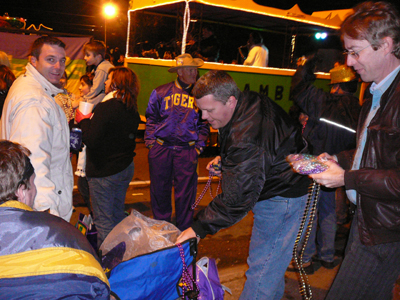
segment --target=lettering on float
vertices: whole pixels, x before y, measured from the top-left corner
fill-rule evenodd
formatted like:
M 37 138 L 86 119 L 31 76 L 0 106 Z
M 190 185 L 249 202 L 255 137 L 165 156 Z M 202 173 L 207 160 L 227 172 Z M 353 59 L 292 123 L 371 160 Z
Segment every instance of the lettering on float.
M 165 106 L 165 110 L 167 110 L 173 106 L 178 106 L 190 108 L 195 109 L 194 104 L 194 97 L 184 94 L 176 93 L 164 98 Z
M 284 87 L 280 85 L 277 85 L 275 88 L 275 96 L 274 100 L 277 101 L 282 100 L 283 96 Z M 269 85 L 266 85 L 265 87 L 262 85 L 260 85 L 259 92 L 259 94 L 269 96 Z M 250 89 L 250 85 L 248 82 L 246 85 L 245 83 L 244 91 L 249 91 Z

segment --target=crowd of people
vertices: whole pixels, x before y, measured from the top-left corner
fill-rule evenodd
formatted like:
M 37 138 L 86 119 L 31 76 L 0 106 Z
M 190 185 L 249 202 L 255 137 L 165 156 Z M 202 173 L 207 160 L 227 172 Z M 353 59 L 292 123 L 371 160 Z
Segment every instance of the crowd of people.
M 153 218 L 172 222 L 171 194 L 174 187 L 176 225 L 182 232 L 175 243 L 181 243 L 190 238 L 202 239 L 238 222 L 252 210 L 254 215 L 245 285 L 240 299 L 281 299 L 284 292 L 284 275 L 291 260 L 312 179 L 322 185 L 316 220 L 305 256 L 305 266 L 310 274 L 313 260 L 319 260 L 326 269 L 334 267 L 333 246 L 336 226 L 335 207 L 335 189 L 344 187 L 348 198 L 356 208 L 343 261 L 326 299 L 391 299 L 395 282 L 400 274 L 399 200 L 400 196 L 399 145 L 400 83 L 400 15 L 391 4 L 384 2 L 363 2 L 341 24 L 341 33 L 347 61 L 331 70 L 331 90 L 329 94 L 313 86 L 315 57 L 308 57 L 298 68 L 292 80 L 291 97 L 304 118 L 295 120 L 268 96 L 251 91 L 242 92 L 229 74 L 220 70 L 211 70 L 198 79 L 198 69 L 206 61 L 217 61 L 219 52 L 212 28 L 203 27 L 203 52 L 179 55 L 169 72 L 178 74 L 176 80 L 155 88 L 151 94 L 146 112 L 145 144 L 149 149 L 150 190 Z M 0 255 L 9 257 L 9 274 L 0 277 L 0 281 L 15 277 L 15 283 L 0 284 L 0 295 L 12 295 L 17 284 L 19 292 L 39 298 L 68 297 L 68 293 L 87 299 L 110 299 L 110 288 L 95 251 L 82 234 L 69 223 L 73 210 L 72 195 L 73 184 L 72 155 L 70 133 L 78 130 L 82 136 L 78 162 L 79 188 L 93 216 L 98 233 L 98 247 L 118 223 L 125 218 L 125 195 L 133 177 L 136 140 L 140 119 L 137 102 L 140 86 L 138 76 L 130 68 L 112 65 L 107 59 L 104 42 L 92 40 L 84 46 L 84 58 L 91 71 L 80 78 L 79 97 L 66 90 L 66 44 L 56 37 L 44 36 L 34 40 L 24 75 L 16 79 L 5 62 L 0 67 L 0 80 L 2 113 L 0 124 L 0 222 L 9 229 L 0 233 Z M 222 192 L 194 217 L 191 207 L 196 198 L 198 157 L 204 150 L 211 126 L 219 132 L 220 154 L 206 166 L 222 179 Z M 306 176 L 294 172 L 286 160 L 287 155 L 313 153 L 329 167 L 323 172 Z M 249 39 L 250 51 L 246 62 L 268 65 L 268 51 L 259 34 L 252 33 Z M 21 257 L 30 257 L 31 267 L 43 267 L 43 256 L 36 256 L 36 249 L 46 253 L 46 261 L 56 269 L 45 268 L 39 276 L 27 276 L 18 270 Z M 58 253 L 57 247 L 73 258 L 80 253 L 81 261 L 60 275 L 58 265 L 66 264 Z M 361 108 L 354 94 L 358 81 L 357 72 L 363 82 L 373 83 L 366 92 Z M 36 289 L 37 285 L 49 282 L 58 288 Z

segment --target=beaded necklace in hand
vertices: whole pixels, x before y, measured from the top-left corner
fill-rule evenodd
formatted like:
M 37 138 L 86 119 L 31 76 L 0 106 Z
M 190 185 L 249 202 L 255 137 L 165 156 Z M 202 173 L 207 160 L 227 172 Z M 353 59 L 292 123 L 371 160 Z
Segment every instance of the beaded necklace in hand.
M 194 210 L 198 205 L 204 196 L 208 189 L 209 189 L 210 194 L 211 198 L 214 198 L 212 194 L 212 190 L 211 185 L 213 177 L 216 176 L 213 170 L 211 169 L 210 168 L 209 174 L 209 178 L 207 182 L 205 187 L 195 202 L 191 207 L 192 210 Z M 218 176 L 219 180 L 215 196 L 217 196 L 221 185 L 221 176 Z

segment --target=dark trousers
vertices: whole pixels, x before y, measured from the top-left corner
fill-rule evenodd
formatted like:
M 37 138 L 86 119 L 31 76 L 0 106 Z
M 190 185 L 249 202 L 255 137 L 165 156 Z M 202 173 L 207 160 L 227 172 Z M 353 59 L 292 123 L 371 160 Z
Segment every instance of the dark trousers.
M 335 200 L 335 191 L 330 189 L 321 190 L 317 206 L 317 213 L 315 217 L 310 235 L 303 257 L 303 262 L 308 262 L 312 260 L 312 256 L 316 254 L 318 258 L 326 262 L 333 262 L 335 253 L 335 239 L 337 227 L 336 223 Z
M 400 242 L 382 244 L 371 246 L 366 246 L 361 243 L 359 236 L 357 220 L 357 213 L 354 217 L 350 232 L 349 241 L 346 250 L 346 254 L 338 273 L 325 300 L 384 300 L 391 300 L 395 282 L 400 274 Z
M 174 187 L 176 222 L 176 226 L 182 231 L 188 228 L 192 224 L 193 218 L 193 212 L 190 208 L 195 201 L 197 189 L 197 181 L 198 177 L 197 172 L 198 155 L 194 146 L 190 147 L 174 146 L 164 146 L 157 143 L 149 150 L 148 160 L 149 162 L 151 204 L 154 218 L 160 220 L 171 222 L 172 208 L 171 201 L 172 187 Z
M 86 177 L 84 177 L 78 176 L 77 185 L 78 186 L 78 190 L 80 193 L 90 213 L 92 210 L 90 202 L 90 196 L 89 185 Z

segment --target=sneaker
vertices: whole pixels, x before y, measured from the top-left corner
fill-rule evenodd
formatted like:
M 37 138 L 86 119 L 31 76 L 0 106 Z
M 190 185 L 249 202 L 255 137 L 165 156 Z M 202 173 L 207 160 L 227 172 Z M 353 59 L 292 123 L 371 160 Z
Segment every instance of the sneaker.
M 328 262 L 321 260 L 320 261 L 321 264 L 324 268 L 329 269 L 334 269 L 332 268 L 336 267 L 336 265 L 334 261 L 332 262 Z

